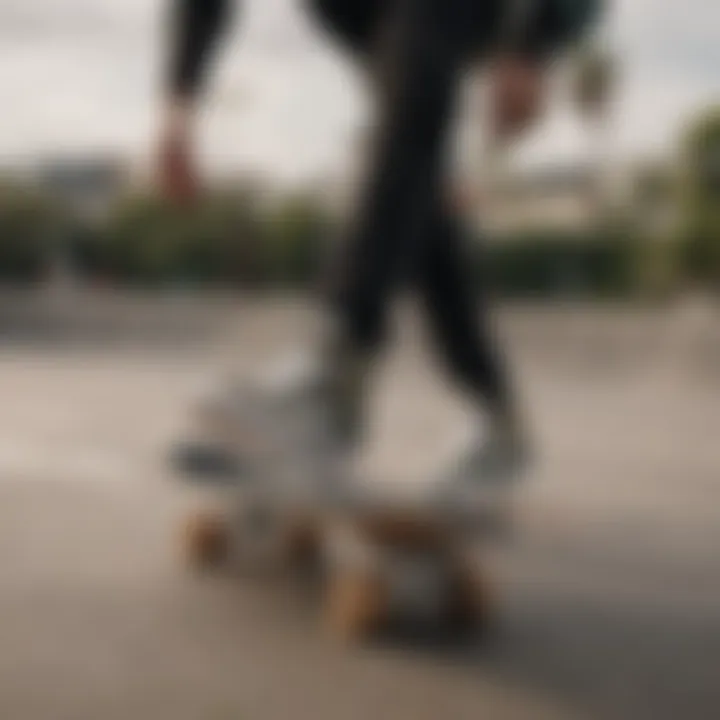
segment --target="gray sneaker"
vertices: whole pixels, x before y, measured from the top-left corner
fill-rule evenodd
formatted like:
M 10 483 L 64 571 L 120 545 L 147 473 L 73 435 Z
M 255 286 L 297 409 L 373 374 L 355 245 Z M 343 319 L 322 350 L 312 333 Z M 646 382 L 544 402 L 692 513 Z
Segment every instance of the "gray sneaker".
M 465 503 L 470 498 L 481 504 L 487 500 L 490 504 L 508 494 L 527 468 L 530 461 L 528 446 L 523 433 L 517 429 L 520 425 L 496 420 L 486 436 L 473 439 L 468 447 L 459 454 L 440 475 L 440 492 L 446 498 L 455 500 L 460 503 Z
M 359 441 L 363 429 L 365 389 L 368 366 L 368 361 L 339 342 L 326 348 L 319 361 L 295 355 L 252 382 L 229 384 L 224 391 L 210 396 L 199 407 L 201 422 L 211 435 L 231 444 L 236 455 L 253 455 L 252 464 L 275 468 L 282 465 L 288 469 L 288 473 L 330 486 L 339 484 L 344 462 Z
M 451 516 L 458 525 L 467 531 L 498 539 L 506 539 L 511 533 L 516 482 L 529 465 L 529 456 L 526 445 L 516 436 L 509 436 L 498 433 L 483 439 L 476 439 L 441 473 L 440 480 L 436 487 L 436 500 L 439 510 Z
M 490 437 L 484 440 L 475 440 L 452 465 L 445 477 L 445 481 L 454 485 L 465 485 L 481 487 L 498 485 L 507 486 L 515 482 L 527 467 L 529 460 L 526 444 L 518 436 L 494 432 Z

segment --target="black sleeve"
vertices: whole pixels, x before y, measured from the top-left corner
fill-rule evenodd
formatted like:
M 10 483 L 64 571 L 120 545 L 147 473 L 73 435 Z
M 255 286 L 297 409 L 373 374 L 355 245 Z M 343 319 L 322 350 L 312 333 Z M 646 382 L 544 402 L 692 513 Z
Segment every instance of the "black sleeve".
M 169 93 L 176 97 L 193 97 L 201 89 L 209 59 L 223 29 L 227 25 L 231 0 L 171 0 L 170 33 L 170 54 L 167 83 Z

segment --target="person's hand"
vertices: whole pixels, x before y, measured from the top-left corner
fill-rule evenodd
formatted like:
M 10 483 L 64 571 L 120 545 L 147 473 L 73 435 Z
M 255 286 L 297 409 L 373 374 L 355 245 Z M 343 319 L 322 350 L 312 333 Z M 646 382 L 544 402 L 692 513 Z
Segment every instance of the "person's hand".
M 167 111 L 160 132 L 157 151 L 157 177 L 161 193 L 171 201 L 179 203 L 190 203 L 197 197 L 199 186 L 197 170 L 195 164 L 192 125 L 192 112 L 190 108 L 181 104 L 173 104 Z
M 528 128 L 542 114 L 545 92 L 545 72 L 541 63 L 519 55 L 506 55 L 497 58 L 491 70 L 490 83 L 490 116 L 492 134 L 499 141 L 511 141 Z

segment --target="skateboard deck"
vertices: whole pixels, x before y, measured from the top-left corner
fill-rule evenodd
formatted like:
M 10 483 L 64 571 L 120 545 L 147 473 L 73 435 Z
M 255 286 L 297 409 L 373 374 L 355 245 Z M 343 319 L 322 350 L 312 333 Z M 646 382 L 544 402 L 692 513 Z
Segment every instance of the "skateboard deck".
M 492 594 L 485 570 L 477 561 L 477 536 L 488 529 L 495 533 L 498 514 L 492 507 L 483 513 L 462 503 L 444 503 L 435 491 L 388 481 L 342 483 L 342 493 L 324 492 L 329 486 L 288 480 L 288 454 L 281 462 L 265 449 L 279 446 L 280 436 L 258 438 L 250 432 L 251 442 L 239 445 L 264 450 L 241 457 L 227 448 L 239 446 L 236 433 L 228 445 L 226 435 L 183 445 L 174 453 L 173 462 L 183 480 L 209 490 L 221 499 L 220 509 L 194 509 L 184 523 L 182 539 L 185 559 L 192 568 L 204 571 L 225 568 L 268 571 L 312 569 L 312 576 L 319 579 L 321 616 L 324 625 L 338 638 L 361 640 L 400 626 L 431 626 L 470 636 L 488 627 L 493 614 Z
M 272 539 L 252 537 L 255 528 L 238 526 L 238 522 L 252 524 L 253 520 L 218 511 L 192 513 L 186 521 L 183 539 L 186 558 L 192 568 L 204 571 L 226 567 L 248 566 L 279 570 L 312 569 L 321 584 L 320 600 L 322 622 L 337 638 L 362 640 L 401 625 L 431 625 L 443 629 L 473 633 L 487 626 L 491 616 L 492 604 L 488 585 L 469 546 L 447 525 L 431 521 L 430 517 L 395 508 L 391 510 L 346 510 L 342 512 L 289 513 L 275 520 Z
M 215 487 L 223 499 L 210 510 L 199 508 L 188 515 L 183 528 L 183 551 L 189 567 L 202 571 L 228 569 L 243 570 L 254 576 L 300 570 L 319 580 L 320 613 L 323 625 L 335 636 L 349 640 L 362 640 L 400 628 L 433 628 L 469 637 L 488 627 L 494 613 L 489 581 L 476 555 L 478 517 L 471 529 L 457 514 L 435 505 L 431 494 L 399 490 L 391 483 L 358 489 L 339 498 L 302 497 L 257 489 L 253 481 L 239 480 L 234 486 L 225 479 Z

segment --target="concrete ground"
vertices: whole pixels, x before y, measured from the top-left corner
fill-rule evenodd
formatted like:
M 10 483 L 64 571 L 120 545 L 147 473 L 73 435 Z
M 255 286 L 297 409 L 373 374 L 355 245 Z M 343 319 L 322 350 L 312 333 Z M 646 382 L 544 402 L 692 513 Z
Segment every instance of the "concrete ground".
M 303 331 L 305 313 L 295 308 L 254 306 L 195 342 L 144 334 L 143 340 L 59 342 L 58 335 L 6 339 L 0 360 L 0 717 L 10 720 L 164 720 L 408 718 L 621 718 L 663 720 L 716 718 L 720 704 L 720 388 L 713 364 L 686 357 L 643 321 L 627 330 L 627 316 L 575 315 L 575 328 L 534 313 L 508 318 L 511 351 L 536 434 L 538 465 L 520 495 L 517 538 L 495 553 L 494 576 L 502 611 L 493 641 L 467 652 L 396 644 L 362 648 L 343 648 L 319 632 L 311 612 L 295 594 L 227 578 L 197 578 L 182 566 L 177 539 L 178 524 L 195 499 L 174 483 L 164 464 L 167 447 L 183 430 L 187 405 L 198 385 L 224 368 L 257 364 Z M 465 417 L 461 403 L 438 377 L 411 335 L 389 359 L 380 378 L 368 464 L 393 482 L 414 482 L 456 442 Z M 637 346 L 641 328 L 649 334 L 648 345 Z

